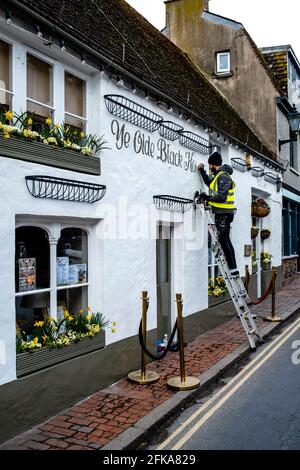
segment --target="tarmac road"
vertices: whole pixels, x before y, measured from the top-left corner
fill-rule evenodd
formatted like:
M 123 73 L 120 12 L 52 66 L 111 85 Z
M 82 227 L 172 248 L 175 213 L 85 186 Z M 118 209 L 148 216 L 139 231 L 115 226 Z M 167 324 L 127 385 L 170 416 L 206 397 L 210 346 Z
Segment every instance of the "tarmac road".
M 169 437 L 166 440 L 166 428 L 162 438 L 158 437 L 147 449 L 201 450 L 300 450 L 300 320 L 298 319 L 270 343 L 253 356 L 253 360 L 223 387 L 213 393 L 202 403 L 194 405 L 185 410 L 172 424 L 167 431 Z

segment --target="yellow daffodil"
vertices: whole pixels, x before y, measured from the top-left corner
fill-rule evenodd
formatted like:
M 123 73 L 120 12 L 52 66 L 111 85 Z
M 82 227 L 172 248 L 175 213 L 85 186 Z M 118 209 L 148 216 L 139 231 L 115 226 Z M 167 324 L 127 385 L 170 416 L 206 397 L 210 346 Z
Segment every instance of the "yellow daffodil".
M 87 311 L 90 312 L 91 310 L 91 308 L 89 307 L 87 307 Z
M 6 133 L 5 132 L 4 137 L 5 139 L 9 139 L 10 138 L 10 134 Z
M 74 316 L 73 318 L 70 314 L 68 317 L 68 321 L 70 321 L 74 320 Z
M 44 321 L 36 321 L 34 324 L 34 326 L 38 327 L 42 327 L 44 325 Z
M 28 118 L 27 123 L 27 125 L 31 126 L 33 123 L 33 122 L 32 118 Z
M 46 124 L 50 126 L 52 122 L 52 121 L 50 117 L 48 117 L 45 121 Z
M 84 310 L 82 309 L 78 311 L 80 312 L 78 313 L 83 314 L 84 312 Z
M 49 319 L 50 322 L 54 322 L 55 321 L 54 317 L 51 316 Z
M 69 314 L 69 313 L 66 309 L 64 312 L 64 317 L 67 318 L 68 318 Z
M 49 336 L 46 335 L 42 336 L 43 341 L 45 342 L 48 337 Z
M 111 330 L 113 334 L 114 333 L 116 332 L 116 328 L 112 328 Z
M 38 337 L 35 337 L 33 340 L 34 344 L 38 344 Z
M 9 111 L 8 111 L 3 115 L 5 115 L 5 119 L 7 120 L 11 120 L 13 117 L 13 112 Z
M 83 133 L 81 130 L 80 135 L 80 137 L 83 138 L 85 137 L 84 131 Z
M 87 316 L 86 319 L 88 321 L 92 320 L 91 319 L 91 316 Z
M 58 123 L 56 123 L 54 127 L 57 129 L 60 129 L 61 127 L 62 126 Z

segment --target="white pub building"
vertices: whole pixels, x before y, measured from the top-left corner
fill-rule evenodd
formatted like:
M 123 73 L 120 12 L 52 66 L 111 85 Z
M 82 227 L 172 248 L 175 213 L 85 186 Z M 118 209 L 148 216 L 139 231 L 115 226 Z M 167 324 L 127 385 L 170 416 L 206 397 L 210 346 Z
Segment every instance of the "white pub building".
M 3 2 L 0 11 L 0 187 L 1 194 L 0 247 L 1 271 L 0 338 L 0 440 L 5 440 L 139 367 L 140 354 L 138 332 L 141 315 L 141 291 L 147 291 L 150 301 L 147 326 L 149 348 L 172 330 L 176 317 L 175 293 L 183 294 L 185 334 L 189 340 L 235 315 L 228 295 L 208 295 L 208 283 L 214 284 L 218 274 L 209 245 L 205 213 L 191 203 L 196 190 L 205 191 L 197 166 L 202 162 L 208 170 L 207 157 L 216 149 L 222 154 L 223 162 L 233 166 L 236 211 L 231 232 L 239 270 L 244 276 L 246 264 L 251 272 L 251 296 L 261 296 L 271 273 L 263 269 L 261 252 L 270 254 L 271 264 L 281 269 L 281 182 L 283 169 L 272 154 L 188 57 L 123 1 L 102 0 L 86 9 L 80 1 L 66 2 L 24 0 Z M 41 353 L 44 347 L 24 353 L 17 352 L 16 337 L 18 329 L 24 330 L 29 342 L 32 325 L 49 317 L 59 321 L 67 310 L 70 316 L 87 309 L 92 313 L 101 312 L 110 322 L 116 322 L 116 331 L 105 328 L 105 342 L 88 349 L 66 345 L 59 349 L 60 359 L 42 361 Z M 265 218 L 254 216 L 253 201 L 263 199 L 270 212 Z M 271 231 L 268 239 L 251 238 L 252 226 Z

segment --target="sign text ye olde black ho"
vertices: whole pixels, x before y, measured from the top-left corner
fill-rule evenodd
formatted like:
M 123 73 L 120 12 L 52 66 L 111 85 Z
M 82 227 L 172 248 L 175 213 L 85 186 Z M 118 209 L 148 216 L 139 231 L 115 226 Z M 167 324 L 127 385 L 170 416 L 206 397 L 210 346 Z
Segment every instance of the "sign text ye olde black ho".
M 131 147 L 135 153 L 151 157 L 160 160 L 164 163 L 185 169 L 185 171 L 196 172 L 197 167 L 194 152 L 190 151 L 181 152 L 180 148 L 178 151 L 171 150 L 170 145 L 166 140 L 161 138 L 154 142 L 152 140 L 150 136 L 146 136 L 141 130 L 137 130 L 132 137 L 131 133 L 126 130 L 125 124 L 121 124 L 116 120 L 111 121 L 111 131 L 115 139 L 115 145 L 118 150 L 127 149 Z

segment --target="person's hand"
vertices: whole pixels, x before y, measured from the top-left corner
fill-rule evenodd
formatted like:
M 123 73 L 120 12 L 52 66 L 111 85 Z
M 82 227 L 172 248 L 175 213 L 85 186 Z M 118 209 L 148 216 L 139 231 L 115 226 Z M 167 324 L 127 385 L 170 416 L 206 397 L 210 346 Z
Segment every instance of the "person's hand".
M 209 201 L 210 199 L 210 197 L 207 193 L 203 192 L 202 192 L 199 197 L 200 200 L 205 201 Z
M 198 167 L 198 169 L 201 173 L 202 170 L 204 170 L 204 164 L 202 163 L 200 163 Z

